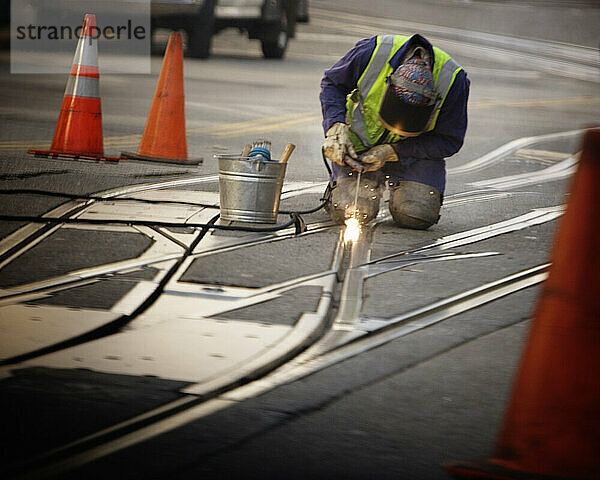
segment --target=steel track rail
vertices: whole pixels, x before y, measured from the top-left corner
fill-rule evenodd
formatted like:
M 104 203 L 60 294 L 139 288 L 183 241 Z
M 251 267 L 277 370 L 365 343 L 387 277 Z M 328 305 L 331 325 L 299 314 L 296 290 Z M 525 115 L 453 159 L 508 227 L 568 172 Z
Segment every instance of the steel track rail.
M 154 256 L 143 260 L 139 258 L 87 268 L 42 281 L 4 289 L 0 294 L 0 301 L 6 303 L 9 299 L 17 301 L 20 297 L 34 293 L 49 293 L 86 280 L 97 278 L 134 268 L 139 268 L 180 258 L 180 253 L 160 256 Z M 61 225 L 48 225 L 28 224 L 0 241 L 0 268 L 32 248 L 58 229 Z M 93 196 L 103 199 L 107 199 L 144 191 L 198 183 L 205 183 L 217 180 L 216 175 L 192 179 L 167 181 L 108 190 Z M 248 239 L 236 240 L 232 244 L 199 252 L 192 252 L 193 257 L 216 254 L 260 244 L 283 240 L 295 236 L 295 228 L 291 227 L 274 233 L 267 233 L 259 239 Z M 86 209 L 98 200 L 89 199 L 82 203 L 74 199 L 44 214 L 41 218 L 67 218 L 84 213 Z M 307 231 L 300 235 L 309 235 L 331 229 L 336 226 L 329 222 L 316 222 L 307 225 Z M 154 230 L 180 247 L 185 248 L 184 244 L 159 229 Z M 300 194 L 307 190 L 312 190 L 312 185 L 287 192 L 288 197 Z M 135 198 L 125 199 L 134 202 Z
M 180 257 L 180 252 L 166 255 L 154 256 L 145 259 L 139 258 L 121 261 L 111 264 L 106 264 L 75 271 L 59 276 L 40 281 L 8 288 L 0 292 L 0 305 L 15 303 L 35 293 L 40 294 L 47 294 L 73 286 L 83 281 L 88 281 L 135 268 L 140 268 L 173 260 Z M 276 242 L 290 238 L 295 235 L 295 228 L 289 228 L 275 233 L 262 235 L 261 238 L 237 239 L 230 244 L 194 252 L 191 256 L 195 258 L 229 252 L 248 247 Z M 490 196 L 489 192 L 481 191 L 476 191 L 459 194 L 460 201 L 464 203 L 475 200 L 491 200 L 504 197 L 500 194 Z M 330 230 L 340 228 L 329 221 L 320 221 L 307 224 L 307 231 L 297 236 L 305 236 Z M 448 197 L 446 205 L 453 206 L 452 197 Z M 380 222 L 387 220 L 391 217 L 386 216 L 379 218 Z M 182 247 L 181 243 L 169 238 L 173 242 Z M 402 255 L 409 252 L 400 252 L 392 256 Z M 163 231 L 156 232 L 163 235 Z M 40 241 L 36 239 L 34 245 Z
M 17 303 L 21 299 L 29 296 L 34 293 L 39 294 L 47 294 L 73 286 L 82 282 L 98 279 L 135 268 L 141 268 L 181 258 L 182 253 L 174 253 L 165 255 L 153 256 L 145 259 L 139 258 L 101 265 L 70 272 L 64 275 L 0 290 L 0 306 L 11 303 Z M 233 244 L 193 253 L 189 256 L 195 258 L 213 255 L 258 245 L 281 241 L 296 236 L 294 227 L 272 234 L 266 235 L 259 239 L 247 239 L 237 240 Z M 297 236 L 305 236 L 330 230 L 340 227 L 329 222 L 316 222 L 307 225 L 307 231 Z M 166 237 L 181 247 L 186 247 L 182 243 Z M 156 232 L 162 235 L 164 232 Z
M 167 271 L 160 280 L 155 290 L 130 314 L 125 314 L 114 320 L 80 335 L 66 339 L 55 344 L 46 346 L 38 349 L 9 358 L 0 361 L 0 366 L 12 365 L 18 363 L 43 355 L 54 352 L 106 336 L 116 333 L 118 331 L 133 320 L 151 306 L 161 294 L 168 282 L 178 270 L 181 265 L 207 233 L 210 229 L 210 224 L 215 222 L 218 218 L 218 214 L 210 220 L 207 227 L 200 229 L 191 243 L 189 248 L 183 253 Z
M 280 385 L 294 381 L 420 329 L 426 328 L 445 319 L 541 282 L 546 278 L 546 264 L 504 278 L 389 320 L 380 321 L 369 330 L 361 332 L 359 336 L 323 352 L 317 341 L 303 354 L 262 377 L 241 386 L 231 385 L 229 389 L 224 389 L 211 398 L 188 395 L 176 401 L 47 453 L 26 466 L 27 470 L 14 478 L 43 478 L 81 466 L 127 447 L 147 440 L 228 407 L 235 403 L 264 393 Z M 503 152 L 493 158 L 469 167 L 480 167 L 496 162 Z M 363 262 L 357 261 L 353 268 L 359 268 L 369 258 L 362 255 Z M 418 252 L 441 245 L 432 244 L 421 248 Z M 256 242 L 276 241 L 280 238 L 261 239 Z M 389 261 L 389 257 L 372 262 Z M 407 252 L 401 252 L 390 257 L 396 257 Z M 244 248 L 240 245 L 227 248 Z M 337 269 L 342 264 L 338 260 Z
M 159 436 L 191 422 L 207 416 L 229 407 L 236 403 L 261 395 L 279 386 L 295 381 L 412 333 L 429 327 L 444 320 L 521 290 L 538 284 L 546 279 L 549 264 L 543 264 L 461 293 L 388 320 L 386 324 L 375 328 L 361 336 L 327 351 L 312 355 L 313 349 L 319 347 L 318 341 L 303 355 L 257 380 L 216 393 L 212 398 L 189 395 L 124 422 L 88 436 L 44 454 L 26 465 L 12 466 L 13 478 L 23 480 L 48 478 L 77 468 L 126 448 Z
M 327 351 L 314 356 L 308 351 L 304 358 L 283 367 L 261 381 L 225 395 L 229 399 L 241 400 L 255 396 L 280 385 L 298 380 L 306 376 L 380 346 L 398 338 L 428 327 L 454 316 L 542 282 L 547 278 L 547 270 L 551 264 L 543 264 L 516 273 L 430 304 L 385 321 L 379 321 L 371 330 L 362 332 L 356 337 Z
M 554 207 L 535 211 L 503 222 L 455 234 L 419 248 L 369 261 L 370 251 L 370 235 L 364 235 L 361 241 L 352 246 L 350 265 L 345 276 L 338 313 L 331 330 L 322 343 L 321 348 L 325 350 L 337 345 L 341 339 L 348 337 L 348 331 L 352 332 L 359 321 L 359 313 L 362 306 L 362 285 L 368 274 L 367 265 L 388 261 L 414 253 L 419 253 L 435 248 L 446 248 L 464 245 L 554 219 L 562 213 L 562 207 Z M 10 289 L 0 299 L 0 304 L 5 305 L 29 298 L 34 294 L 43 294 L 64 289 L 82 282 L 101 278 L 106 275 L 131 268 L 154 264 L 161 262 L 174 260 L 176 265 L 180 265 L 183 257 L 194 256 L 195 247 L 184 252 L 157 258 L 151 258 L 143 262 L 138 259 L 131 261 L 119 262 L 111 267 L 106 265 L 71 273 L 64 276 Z M 115 329 L 133 321 L 138 314 L 157 298 L 156 292 L 165 286 L 178 269 L 171 267 L 162 279 L 154 293 L 140 304 L 145 308 L 120 317 L 109 323 L 89 332 L 31 352 L 2 360 L 0 365 L 10 365 L 45 354 L 53 352 L 115 333 Z M 290 231 L 264 239 L 253 240 L 235 245 L 200 253 L 196 256 L 209 255 L 258 244 L 282 240 L 293 235 L 292 228 Z M 314 230 L 302 234 L 304 235 L 337 227 L 330 224 L 317 224 Z M 487 194 L 475 190 L 471 196 L 472 200 L 479 198 L 487 199 Z M 377 225 L 389 219 L 388 215 L 381 215 L 374 224 Z M 324 271 L 321 276 L 327 275 L 330 271 Z M 464 194 L 459 195 L 464 200 Z
M 50 226 L 42 224 L 28 224 L 0 241 L 0 268 L 38 243 L 60 227 L 56 225 Z M 212 182 L 218 179 L 218 176 L 209 176 L 195 177 L 188 179 L 181 179 L 115 188 L 97 193 L 96 196 L 106 199 L 151 190 L 186 185 Z M 89 200 L 82 202 L 75 200 L 71 200 L 43 214 L 42 218 L 76 218 L 88 207 L 97 200 Z
M 38 243 L 55 231 L 59 226 L 29 224 L 0 241 L 0 268 Z M 125 263 L 116 266 L 112 271 L 107 270 L 108 265 L 98 266 L 95 274 L 93 269 L 85 269 L 85 273 L 81 277 L 79 272 L 72 272 L 64 276 L 33 284 L 23 285 L 7 291 L 5 295 L 0 297 L 6 303 L 9 297 L 16 299 L 35 291 L 47 293 L 65 288 L 65 285 L 74 284 L 82 279 L 97 278 L 105 274 L 116 273 L 127 267 Z M 581 130 L 572 131 L 519 139 L 509 143 L 504 146 L 465 165 L 448 169 L 448 173 L 461 173 L 490 166 L 514 152 L 518 148 L 548 140 L 581 134 Z M 213 175 L 188 179 L 183 179 L 117 188 L 98 193 L 94 196 L 107 199 L 150 190 L 217 181 L 218 177 Z M 289 229 L 256 240 L 243 241 L 229 246 L 221 247 L 193 254 L 199 256 L 220 253 L 259 244 L 273 242 L 287 238 L 294 233 Z M 507 193 L 483 191 L 462 192 L 446 199 L 446 206 L 463 203 L 480 197 L 482 200 L 500 198 Z M 79 206 L 75 200 L 57 207 L 43 216 L 55 217 L 67 216 L 71 208 L 73 212 L 87 208 L 94 200 L 90 200 Z M 308 234 L 326 230 L 332 227 L 328 222 L 320 222 L 303 234 Z M 146 263 L 133 262 L 132 266 L 143 266 L 170 260 L 173 255 L 150 260 Z M 303 190 L 315 188 L 313 185 L 287 192 L 288 197 Z M 401 255 L 408 252 L 401 252 L 392 256 Z M 174 238 L 170 240 L 181 246 Z M 33 238 L 30 242 L 26 243 L 27 238 Z M 163 233 L 158 228 L 158 233 Z
M 217 180 L 216 175 L 191 179 L 144 184 L 108 190 L 94 195 L 99 199 L 88 199 L 83 202 L 75 200 L 67 202 L 44 214 L 40 218 L 58 219 L 79 216 L 87 208 L 100 199 L 110 200 L 114 197 L 151 190 L 198 183 L 205 183 Z M 5 258 L 0 265 L 0 268 L 27 251 L 61 226 L 51 224 L 47 230 L 44 225 L 34 224 L 28 224 L 0 241 L 0 259 Z M 85 274 L 80 277 L 78 272 L 71 272 L 64 277 L 74 275 L 80 278 L 89 278 L 106 274 L 118 272 L 125 269 L 145 266 L 173 259 L 175 255 L 168 255 L 149 259 L 146 263 L 136 259 L 118 262 L 111 271 L 109 264 L 84 269 Z M 269 234 L 258 240 L 243 240 L 233 246 L 211 249 L 208 253 L 218 253 L 232 249 L 283 239 L 294 235 L 296 229 L 290 228 Z M 61 276 L 46 280 L 47 285 L 43 285 L 39 282 L 31 285 L 31 291 L 52 287 L 55 280 L 57 286 L 69 281 Z M 315 233 L 331 226 L 331 222 L 316 222 L 308 225 L 306 234 Z M 20 286 L 15 288 L 7 289 L 6 295 L 0 295 L 0 298 L 28 292 L 27 286 Z M 290 196 L 301 194 L 305 190 L 309 190 L 313 187 L 306 187 L 292 190 Z M 169 236 L 169 240 L 181 247 L 186 247 L 175 239 Z M 7 253 L 13 252 L 18 248 L 18 253 L 6 259 Z M 127 198 L 123 200 L 135 202 L 137 198 Z M 35 234 L 43 231 L 43 238 Z M 163 231 L 156 232 L 165 236 Z M 26 243 L 29 238 L 33 239 Z M 98 269 L 98 273 L 93 272 Z
M 218 216 L 216 216 L 194 236 L 189 247 L 184 247 L 184 252 L 141 260 L 140 259 L 118 262 L 112 266 L 106 265 L 85 269 L 43 281 L 8 289 L 0 295 L 0 305 L 5 305 L 27 299 L 36 294 L 45 294 L 95 280 L 117 272 L 169 261 L 175 262 L 161 278 L 156 289 L 130 314 L 126 314 L 102 326 L 82 334 L 42 348 L 0 361 L 0 366 L 7 366 L 103 337 L 114 333 L 145 311 L 158 297 L 186 259 L 193 255 L 198 245 Z M 148 190 L 193 183 L 202 183 L 215 180 L 212 176 L 199 178 L 139 185 L 111 190 L 97 194 L 98 197 L 107 198 Z M 26 244 L 26 239 L 16 232 L 19 251 L 4 262 L 8 263 L 34 246 L 60 227 L 60 224 L 51 229 L 29 229 L 31 224 L 24 226 L 29 238 L 33 238 Z M 242 241 L 234 246 L 229 245 L 223 252 L 235 248 L 242 248 L 261 243 L 282 240 L 295 235 L 295 229 L 290 227 L 265 239 Z M 87 200 L 84 205 L 73 205 L 76 201 L 68 202 L 46 214 L 50 218 L 55 219 L 54 215 L 59 213 L 61 218 L 68 219 L 70 207 L 76 215 L 81 215 L 95 200 Z M 336 227 L 329 222 L 318 222 L 313 229 L 304 233 L 304 235 L 327 230 Z M 311 186 L 290 191 L 288 196 L 295 196 L 312 187 Z M 216 254 L 222 250 L 218 249 L 210 250 L 210 254 Z M 41 235 L 35 234 L 42 231 Z
M 115 445 L 123 445 L 123 440 L 146 428 L 152 429 L 162 420 L 174 417 L 202 404 L 224 392 L 238 387 L 252 378 L 260 377 L 277 368 L 294 357 L 303 349 L 311 345 L 319 335 L 317 329 L 309 339 L 309 345 L 298 342 L 298 335 L 288 338 L 287 350 L 276 352 L 273 359 L 259 368 L 252 362 L 245 366 L 246 375 L 227 384 L 220 382 L 213 391 L 206 391 L 202 394 L 185 395 L 181 398 L 131 419 L 95 433 L 43 454 L 24 464 L 8 466 L 7 473 L 17 478 L 44 478 L 68 471 L 87 463 L 88 451 L 102 452 L 100 456 L 112 453 Z M 341 233 L 328 270 L 312 277 L 330 275 L 335 279 L 342 266 L 345 250 Z M 325 318 L 329 310 L 333 291 L 324 291 L 315 314 Z M 284 283 L 280 288 L 293 287 L 294 279 Z
M 26 472 L 15 477 L 24 479 L 47 478 L 59 472 L 73 469 L 127 447 L 144 441 L 230 406 L 235 402 L 241 401 L 266 392 L 280 385 L 294 381 L 413 332 L 428 327 L 445 319 L 541 282 L 546 278 L 546 264 L 479 287 L 384 322 L 379 321 L 378 326 L 332 348 L 330 340 L 323 344 L 317 341 L 303 354 L 261 378 L 242 386 L 234 384 L 211 395 L 189 395 L 169 404 L 64 446 L 35 459 Z M 336 258 L 332 264 L 334 269 L 340 268 L 340 259 Z
M 352 321 L 352 312 L 356 313 L 356 309 L 345 309 L 349 316 L 338 314 L 329 332 L 317 340 L 304 352 L 275 370 L 261 378 L 242 386 L 235 382 L 227 386 L 221 384 L 219 390 L 212 392 L 203 391 L 203 395 L 189 395 L 171 403 L 52 451 L 37 459 L 30 465 L 34 469 L 18 478 L 45 478 L 65 469 L 72 469 L 92 461 L 171 430 L 188 422 L 232 405 L 232 401 L 240 401 L 263 393 L 284 383 L 288 383 L 420 329 L 425 328 L 453 316 L 541 282 L 546 278 L 546 265 L 542 265 L 456 295 L 389 320 L 374 320 L 360 329 L 355 328 L 357 319 Z M 370 262 L 375 264 L 409 253 L 400 252 L 392 256 L 367 262 L 369 249 L 367 242 L 353 251 L 338 249 L 328 273 L 342 270 L 341 258 L 345 253 L 351 255 L 348 271 L 355 269 L 361 281 L 367 276 L 366 268 Z M 451 240 L 459 239 L 465 244 L 482 240 L 480 228 L 455 234 Z M 526 216 L 516 221 L 508 221 L 508 231 L 529 226 L 531 222 L 539 222 L 539 215 Z M 355 330 L 353 335 L 335 336 L 335 329 L 345 325 Z M 447 242 L 438 242 L 414 249 L 420 253 L 442 246 Z M 504 223 L 500 229 L 483 227 L 490 235 L 508 232 Z M 360 307 L 358 297 L 347 288 L 347 294 L 352 296 Z M 387 216 L 380 216 L 379 222 L 387 220 Z M 541 216 L 546 221 L 556 217 Z M 428 261 L 428 256 L 423 256 L 420 261 Z

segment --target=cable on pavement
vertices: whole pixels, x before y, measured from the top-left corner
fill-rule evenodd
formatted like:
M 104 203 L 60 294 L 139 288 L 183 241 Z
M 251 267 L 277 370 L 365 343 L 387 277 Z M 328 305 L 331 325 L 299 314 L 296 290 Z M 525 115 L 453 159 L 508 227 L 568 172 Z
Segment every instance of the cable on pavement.
M 205 223 L 163 222 L 159 221 L 141 220 L 107 219 L 58 218 L 54 217 L 27 216 L 23 215 L 0 215 L 0 220 L 5 221 L 15 221 L 35 223 L 70 224 L 104 225 L 111 224 L 118 225 L 139 226 L 173 228 L 210 228 L 231 231 L 260 232 L 274 232 L 288 228 L 292 226 L 296 227 L 295 235 L 306 231 L 306 225 L 300 215 L 295 212 L 290 214 L 291 219 L 284 224 L 270 227 L 252 227 L 233 225 L 222 225 Z
M 109 201 L 115 201 L 119 202 L 128 201 L 133 201 L 143 203 L 160 205 L 161 204 L 186 205 L 203 208 L 217 209 L 221 208 L 218 205 L 193 202 L 169 200 L 162 200 L 140 199 L 133 197 L 106 197 L 82 194 L 82 195 L 34 189 L 0 189 L 0 195 L 37 195 L 78 200 Z M 328 202 L 320 198 L 321 203 L 315 207 L 307 210 L 279 210 L 278 213 L 290 215 L 294 214 L 301 215 L 312 214 L 324 208 Z

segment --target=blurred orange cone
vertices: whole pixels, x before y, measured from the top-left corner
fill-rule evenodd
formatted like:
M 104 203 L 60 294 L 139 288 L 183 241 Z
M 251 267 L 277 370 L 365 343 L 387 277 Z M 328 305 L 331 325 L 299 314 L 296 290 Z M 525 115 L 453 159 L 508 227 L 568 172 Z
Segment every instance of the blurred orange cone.
M 188 160 L 185 124 L 182 38 L 180 33 L 174 31 L 170 36 L 152 104 L 140 145 L 136 153 L 128 152 L 123 152 L 123 157 L 139 160 L 147 160 L 174 163 L 195 164 L 201 163 L 202 159 Z
M 76 158 L 117 161 L 121 157 L 109 157 L 104 155 L 103 144 L 101 103 L 99 93 L 99 77 L 96 22 L 95 15 L 86 14 L 65 93 L 50 150 L 29 149 L 28 152 L 37 156 Z
M 586 132 L 579 166 L 573 180 L 570 199 L 555 240 L 552 265 L 539 300 L 535 317 L 494 457 L 485 461 L 457 462 L 445 465 L 446 471 L 455 477 L 477 479 L 531 479 L 535 478 L 600 479 L 600 204 L 600 128 Z

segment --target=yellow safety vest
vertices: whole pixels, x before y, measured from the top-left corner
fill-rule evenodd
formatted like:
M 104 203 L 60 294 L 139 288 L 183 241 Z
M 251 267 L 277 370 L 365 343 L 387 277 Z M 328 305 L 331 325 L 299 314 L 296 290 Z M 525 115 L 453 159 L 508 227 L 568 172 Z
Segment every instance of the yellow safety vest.
M 394 55 L 411 37 L 395 35 L 377 36 L 377 43 L 369 62 L 357 83 L 357 87 L 347 96 L 346 111 L 346 123 L 350 125 L 350 136 L 357 152 L 364 151 L 379 143 L 394 143 L 404 139 L 405 137 L 389 132 L 382 142 L 380 138 L 386 130 L 379 118 L 379 111 L 386 89 L 386 78 L 394 72 L 389 62 Z M 430 131 L 434 129 L 442 106 L 458 72 L 463 69 L 449 55 L 437 47 L 433 47 L 434 53 L 433 77 L 438 94 L 438 100 L 425 130 Z

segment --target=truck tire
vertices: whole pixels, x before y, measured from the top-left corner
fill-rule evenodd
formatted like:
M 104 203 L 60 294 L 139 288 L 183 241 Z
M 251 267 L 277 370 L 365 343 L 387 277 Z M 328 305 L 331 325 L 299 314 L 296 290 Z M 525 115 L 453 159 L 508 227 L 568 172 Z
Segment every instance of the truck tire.
M 309 23 L 308 0 L 298 0 L 297 5 L 297 14 L 296 21 L 300 23 Z
M 190 56 L 194 58 L 209 58 L 212 40 L 212 28 L 208 28 L 203 25 L 199 25 L 191 28 L 188 32 L 188 51 Z
M 195 22 L 190 25 L 187 30 L 188 36 L 188 51 L 190 56 L 194 58 L 209 58 L 215 21 L 214 12 L 216 1 L 207 0 L 205 6 Z
M 282 59 L 285 54 L 289 39 L 287 16 L 283 11 L 280 20 L 274 26 L 270 27 L 265 36 L 261 41 L 262 52 L 265 58 Z

